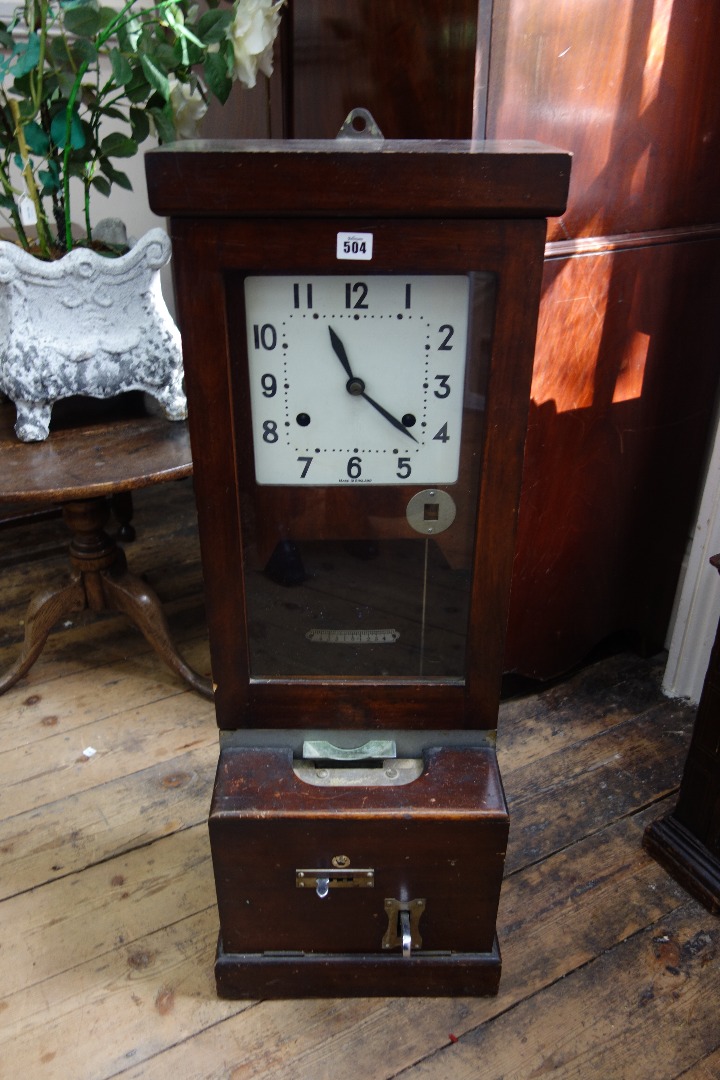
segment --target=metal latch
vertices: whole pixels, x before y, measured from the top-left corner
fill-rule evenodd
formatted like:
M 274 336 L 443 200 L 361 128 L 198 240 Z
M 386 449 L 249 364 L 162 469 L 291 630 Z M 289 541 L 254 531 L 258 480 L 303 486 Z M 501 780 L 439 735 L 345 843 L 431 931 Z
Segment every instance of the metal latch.
M 382 941 L 382 949 L 390 949 L 398 946 L 402 946 L 402 955 L 407 958 L 411 956 L 413 948 L 418 949 L 422 948 L 422 938 L 419 931 L 419 921 L 425 909 L 426 899 L 415 899 L 408 901 L 402 901 L 392 898 L 386 898 L 384 902 L 385 910 L 388 916 L 388 926 Z
M 325 898 L 331 888 L 374 888 L 374 870 L 369 868 L 357 869 L 349 868 L 296 869 L 296 888 L 314 889 L 320 898 Z

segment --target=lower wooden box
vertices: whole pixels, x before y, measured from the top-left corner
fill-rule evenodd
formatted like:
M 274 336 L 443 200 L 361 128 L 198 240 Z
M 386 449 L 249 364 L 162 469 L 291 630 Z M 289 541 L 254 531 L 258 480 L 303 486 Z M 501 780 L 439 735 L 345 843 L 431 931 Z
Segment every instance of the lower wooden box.
M 468 749 L 442 748 L 426 751 L 420 776 L 399 786 L 307 783 L 295 773 L 291 750 L 226 748 L 221 753 L 209 824 L 220 921 L 220 942 L 216 967 L 217 992 L 226 997 L 268 997 L 485 995 L 497 992 L 501 968 L 495 928 L 508 832 L 508 816 L 494 749 L 486 746 Z

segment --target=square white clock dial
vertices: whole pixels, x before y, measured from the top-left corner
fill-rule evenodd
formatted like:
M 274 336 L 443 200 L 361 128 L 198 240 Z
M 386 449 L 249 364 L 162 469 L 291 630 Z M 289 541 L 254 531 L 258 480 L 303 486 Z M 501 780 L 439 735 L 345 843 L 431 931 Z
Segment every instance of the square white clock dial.
M 431 485 L 457 482 L 462 426 L 469 307 L 469 279 L 462 275 L 342 275 L 252 276 L 245 279 L 245 301 L 255 472 L 258 484 L 313 486 L 379 484 Z

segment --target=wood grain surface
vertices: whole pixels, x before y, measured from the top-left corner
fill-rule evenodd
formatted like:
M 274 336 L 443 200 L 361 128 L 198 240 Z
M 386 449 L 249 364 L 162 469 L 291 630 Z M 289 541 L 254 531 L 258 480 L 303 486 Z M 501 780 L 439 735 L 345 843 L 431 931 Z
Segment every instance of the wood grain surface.
M 707 1080 L 716 1073 L 720 1043 L 714 1006 L 717 995 L 717 921 L 691 900 L 641 848 L 644 827 L 671 806 L 689 740 L 693 711 L 665 700 L 657 687 L 663 665 L 620 654 L 534 696 L 504 702 L 499 725 L 499 752 L 511 813 L 510 860 L 501 895 L 500 932 L 504 970 L 498 998 L 309 1000 L 290 1002 L 222 1002 L 215 995 L 213 968 L 218 925 L 206 822 L 218 750 L 213 708 L 158 667 L 140 635 L 115 616 L 60 629 L 27 679 L 5 695 L 0 713 L 0 759 L 5 784 L 16 778 L 0 824 L 0 943 L 0 1076 L 200 1080 L 234 1077 L 333 1078 L 345 1067 L 370 1080 L 386 1080 L 404 1070 L 422 1076 L 521 1076 L 545 1067 L 566 1075 Z M 189 482 L 137 493 L 135 558 L 147 566 L 151 582 L 163 597 L 177 639 L 198 668 L 208 661 L 197 537 Z M 2 533 L 3 601 L 0 613 L 0 655 L 11 656 L 19 618 L 36 578 L 64 567 L 52 541 L 60 523 L 49 521 L 19 531 L 11 546 Z

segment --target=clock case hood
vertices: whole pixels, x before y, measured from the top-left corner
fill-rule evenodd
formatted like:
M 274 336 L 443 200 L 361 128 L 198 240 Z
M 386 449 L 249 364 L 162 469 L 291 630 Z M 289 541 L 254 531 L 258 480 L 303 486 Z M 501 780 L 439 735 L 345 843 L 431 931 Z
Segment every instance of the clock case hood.
M 388 729 L 489 731 L 496 726 L 508 604 L 547 216 L 563 213 L 569 183 L 570 155 L 530 142 L 343 140 L 329 141 L 190 142 L 158 149 L 145 156 L 151 209 L 169 218 L 175 283 L 183 345 L 196 490 L 218 726 L 222 729 L 351 729 L 364 732 Z M 248 641 L 241 504 L 251 451 L 245 383 L 237 375 L 237 309 L 245 276 L 268 274 L 344 274 L 492 273 L 495 281 L 494 323 L 486 384 L 486 406 L 471 457 L 477 475 L 473 556 L 465 671 L 463 677 L 252 677 Z M 334 242 L 338 231 L 371 231 L 376 241 L 372 263 L 337 263 Z

